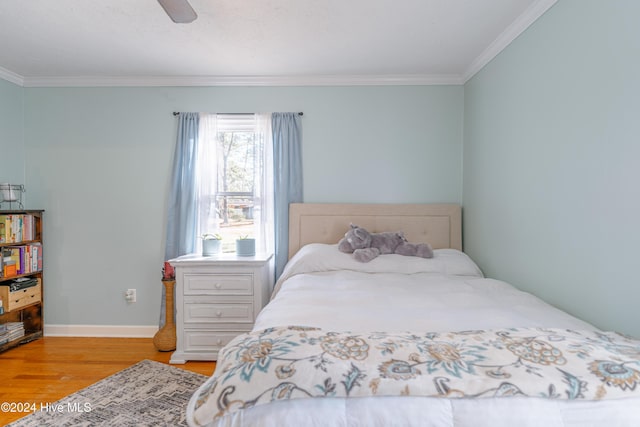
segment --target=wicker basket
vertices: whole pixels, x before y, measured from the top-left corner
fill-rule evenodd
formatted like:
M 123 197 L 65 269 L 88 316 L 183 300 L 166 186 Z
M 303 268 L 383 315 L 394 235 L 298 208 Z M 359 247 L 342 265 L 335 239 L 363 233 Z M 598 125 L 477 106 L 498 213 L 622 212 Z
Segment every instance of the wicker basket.
M 174 318 L 174 292 L 175 280 L 162 280 L 163 284 L 165 287 L 165 306 L 166 312 L 165 321 L 165 325 L 154 335 L 153 342 L 157 350 L 162 351 L 172 351 L 176 349 L 176 328 Z

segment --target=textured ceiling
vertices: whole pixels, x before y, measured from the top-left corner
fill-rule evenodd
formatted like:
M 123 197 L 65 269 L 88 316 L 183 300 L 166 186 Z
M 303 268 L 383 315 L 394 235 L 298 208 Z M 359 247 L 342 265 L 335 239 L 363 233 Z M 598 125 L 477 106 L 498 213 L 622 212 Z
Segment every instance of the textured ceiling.
M 52 80 L 95 79 L 204 78 L 240 80 L 248 78 L 330 78 L 334 80 L 351 76 L 366 79 L 422 79 L 462 81 L 476 70 L 483 59 L 501 47 L 495 44 L 508 42 L 553 4 L 555 0 L 216 0 L 189 0 L 199 17 L 192 24 L 174 24 L 155 0 L 1 0 L 0 8 L 0 77 L 10 77 L 26 83 Z

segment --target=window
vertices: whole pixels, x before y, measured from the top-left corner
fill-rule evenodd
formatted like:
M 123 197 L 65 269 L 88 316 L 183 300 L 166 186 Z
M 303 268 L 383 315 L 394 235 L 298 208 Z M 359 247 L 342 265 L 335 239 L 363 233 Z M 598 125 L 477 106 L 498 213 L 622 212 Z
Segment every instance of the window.
M 227 240 L 227 251 L 234 240 L 232 230 L 237 231 L 240 224 L 231 225 L 229 217 L 244 208 L 243 217 L 250 220 L 246 231 L 253 222 L 251 237 L 256 238 L 256 251 L 274 254 L 275 273 L 278 277 L 287 261 L 288 251 L 288 213 L 290 203 L 302 202 L 302 167 L 301 144 L 302 138 L 301 113 L 286 112 L 246 115 L 246 124 L 253 116 L 253 137 L 247 135 L 245 144 L 238 144 L 239 152 L 235 160 L 237 165 L 242 165 L 242 178 L 232 185 L 229 175 L 226 190 L 223 184 L 219 185 L 221 153 L 217 151 L 223 144 L 219 134 L 249 131 L 241 126 L 242 116 L 192 113 L 180 113 L 170 188 L 165 255 L 167 260 L 186 254 L 200 251 L 202 240 L 197 237 L 207 233 L 229 233 Z M 227 204 L 227 210 L 219 208 L 220 199 Z M 254 151 L 246 148 L 252 137 Z M 229 212 L 230 199 L 234 204 Z M 247 193 L 253 194 L 249 199 Z
M 222 248 L 223 252 L 235 252 L 235 239 L 243 236 L 256 237 L 257 249 L 266 250 L 273 247 L 273 221 L 268 209 L 272 209 L 273 186 L 271 177 L 272 162 L 268 164 L 269 152 L 269 144 L 264 144 L 271 132 L 261 123 L 270 123 L 270 120 L 262 120 L 260 115 L 252 114 L 202 114 L 200 121 L 200 135 L 199 172 L 200 235 L 205 233 L 218 234 L 223 238 Z

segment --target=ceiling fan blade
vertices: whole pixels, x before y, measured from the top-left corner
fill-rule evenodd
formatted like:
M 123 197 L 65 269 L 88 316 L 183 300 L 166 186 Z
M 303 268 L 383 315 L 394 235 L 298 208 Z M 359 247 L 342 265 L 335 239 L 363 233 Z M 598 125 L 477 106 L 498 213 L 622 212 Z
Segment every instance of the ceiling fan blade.
M 197 17 L 196 13 L 187 0 L 157 0 L 174 23 L 189 23 L 194 21 Z

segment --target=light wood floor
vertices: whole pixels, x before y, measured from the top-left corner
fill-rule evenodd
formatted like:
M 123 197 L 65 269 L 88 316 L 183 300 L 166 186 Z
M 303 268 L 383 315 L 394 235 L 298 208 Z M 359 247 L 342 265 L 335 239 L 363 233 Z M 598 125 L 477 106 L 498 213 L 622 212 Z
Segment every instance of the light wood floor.
M 33 403 L 39 408 L 41 403 L 52 403 L 66 396 L 145 359 L 168 363 L 172 352 L 160 352 L 156 350 L 150 338 L 89 338 L 45 337 L 0 354 L 0 402 Z M 189 362 L 183 365 L 171 365 L 176 367 L 210 376 L 215 368 L 215 362 Z M 23 417 L 26 413 L 0 411 L 0 426 Z

